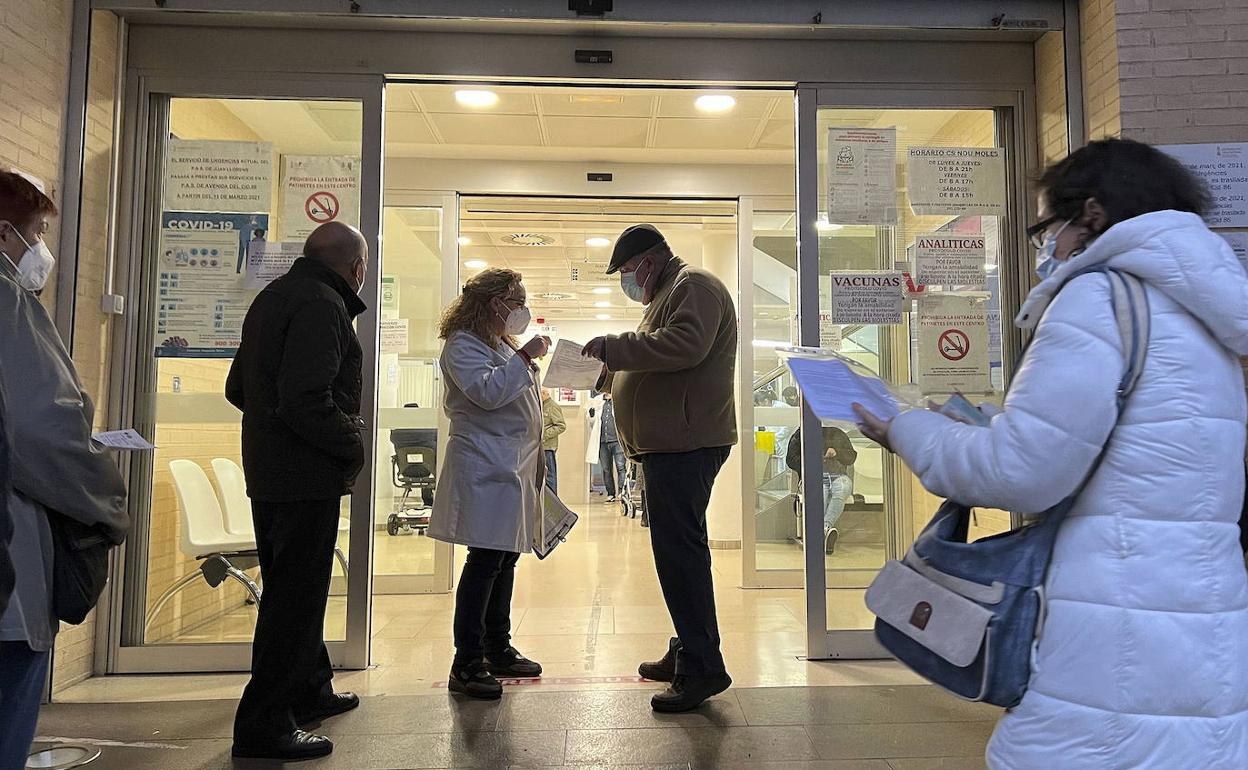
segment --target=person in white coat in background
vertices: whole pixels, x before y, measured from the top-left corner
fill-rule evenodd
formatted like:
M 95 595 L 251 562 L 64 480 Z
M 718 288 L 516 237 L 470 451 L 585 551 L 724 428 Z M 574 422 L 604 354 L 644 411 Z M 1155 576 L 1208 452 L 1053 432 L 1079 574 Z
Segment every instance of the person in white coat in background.
M 1040 181 L 1039 222 L 1028 231 L 1039 248 L 1041 282 L 1028 297 L 1016 322 L 1036 333 L 1001 411 L 986 428 L 958 423 L 932 411 L 910 410 L 888 423 L 860 410 L 864 432 L 900 455 L 931 492 L 963 503 L 1032 513 L 1046 510 L 1077 490 L 1102 450 L 1104 458 L 1060 528 L 1045 585 L 1047 608 L 1026 697 L 1000 721 L 987 749 L 987 762 L 995 770 L 1248 768 L 1248 581 L 1236 528 L 1244 489 L 1245 391 L 1237 355 L 1248 354 L 1248 278 L 1227 243 L 1201 221 L 1211 201 L 1203 185 L 1171 157 L 1137 141 L 1106 140 L 1091 143 L 1047 170 Z M 1107 275 L 1082 272 L 1100 266 L 1135 275 L 1146 285 L 1151 331 L 1142 376 L 1119 416 L 1115 393 L 1127 359 L 1115 319 Z
M 496 677 L 538 677 L 543 668 L 523 656 L 510 644 L 510 609 L 515 568 L 520 554 L 530 552 L 545 472 L 542 448 L 543 416 L 534 360 L 546 355 L 551 341 L 537 335 L 518 349 L 514 336 L 528 328 L 530 317 L 520 273 L 490 268 L 471 278 L 441 319 L 439 336 L 446 341 L 440 359 L 446 390 L 444 409 L 450 424 L 445 457 L 427 535 L 441 541 L 467 546 L 468 553 L 457 591 L 454 618 L 455 655 L 448 684 L 451 691 L 482 699 L 498 699 L 503 691 Z

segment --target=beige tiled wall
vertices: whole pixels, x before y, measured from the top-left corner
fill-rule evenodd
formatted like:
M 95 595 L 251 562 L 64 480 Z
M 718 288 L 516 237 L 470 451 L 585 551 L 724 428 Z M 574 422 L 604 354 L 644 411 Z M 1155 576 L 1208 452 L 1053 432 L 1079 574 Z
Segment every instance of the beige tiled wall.
M 1089 140 L 1121 135 L 1122 130 L 1120 111 L 1119 66 L 1117 44 L 1116 3 L 1112 0 L 1080 0 L 1082 63 L 1085 118 Z M 1126 0 L 1137 3 L 1142 0 Z
M 1042 165 L 1046 166 L 1066 156 L 1069 147 L 1067 127 L 1065 53 L 1061 32 L 1050 32 L 1041 37 L 1035 45 L 1035 60 L 1037 103 L 1037 129 L 1039 157 Z

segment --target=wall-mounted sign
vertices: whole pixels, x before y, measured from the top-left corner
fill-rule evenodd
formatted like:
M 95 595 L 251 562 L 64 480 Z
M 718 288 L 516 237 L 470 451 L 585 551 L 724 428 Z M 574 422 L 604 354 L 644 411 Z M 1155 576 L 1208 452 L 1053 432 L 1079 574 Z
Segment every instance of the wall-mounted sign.
M 830 128 L 828 134 L 827 180 L 828 222 L 835 224 L 891 225 L 897 223 L 896 132 L 894 128 Z
M 174 138 L 168 144 L 163 191 L 165 211 L 231 212 L 269 212 L 271 207 L 273 187 L 273 149 L 271 143 L 197 140 L 182 140 Z
M 1248 227 L 1248 142 L 1158 146 L 1158 148 L 1175 158 L 1204 181 L 1208 185 L 1213 207 L 1206 220 L 1210 227 Z
M 303 240 L 320 225 L 333 221 L 338 221 L 354 226 L 359 225 L 360 173 L 360 158 L 356 156 L 317 156 L 285 155 L 282 159 L 282 215 L 281 222 L 284 238 L 292 240 Z
M 968 295 L 941 293 L 931 293 L 919 301 L 918 322 L 918 383 L 925 394 L 951 393 L 957 392 L 980 393 L 992 392 L 986 294 Z
M 874 272 L 832 271 L 830 275 L 831 281 L 831 323 L 840 325 L 851 324 L 897 324 L 901 322 L 904 300 L 904 279 L 901 272 L 895 271 Z
M 1220 232 L 1219 234 L 1229 243 L 1235 255 L 1241 264 L 1248 270 L 1248 232 Z
M 952 286 L 983 288 L 985 284 L 986 243 L 983 235 L 963 235 L 955 233 L 930 233 L 917 236 L 915 242 L 916 282 L 921 285 Z
M 404 355 L 409 352 L 409 320 L 402 318 L 381 318 L 380 323 L 380 353 L 385 354 L 397 354 Z
M 913 147 L 908 150 L 907 182 L 910 205 L 915 215 L 1004 215 L 1006 195 L 1004 153 L 1001 148 Z

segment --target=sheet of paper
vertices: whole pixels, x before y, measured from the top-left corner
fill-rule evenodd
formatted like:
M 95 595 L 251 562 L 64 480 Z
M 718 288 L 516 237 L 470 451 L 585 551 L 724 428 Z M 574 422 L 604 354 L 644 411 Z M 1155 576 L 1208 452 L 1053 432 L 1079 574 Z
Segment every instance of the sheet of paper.
M 559 339 L 551 356 L 542 385 L 547 388 L 570 388 L 574 390 L 592 390 L 600 378 L 603 364 L 597 359 L 581 355 L 582 344 L 565 339 Z
M 145 451 L 157 448 L 145 439 L 134 429 L 115 430 L 92 435 L 92 441 L 103 447 L 127 451 Z
M 890 419 L 900 413 L 899 404 L 881 380 L 854 372 L 845 362 L 834 358 L 823 359 L 792 357 L 787 360 L 787 365 L 797 381 L 802 396 L 821 420 L 827 421 L 858 422 L 852 408 L 852 403 L 859 403 L 881 418 Z

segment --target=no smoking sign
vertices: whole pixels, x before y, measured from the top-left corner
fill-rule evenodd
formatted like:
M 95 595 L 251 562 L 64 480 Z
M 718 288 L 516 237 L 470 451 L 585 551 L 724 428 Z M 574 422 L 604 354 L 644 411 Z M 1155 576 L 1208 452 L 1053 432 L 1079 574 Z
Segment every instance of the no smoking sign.
M 958 329 L 948 329 L 941 334 L 938 341 L 938 348 L 941 356 L 950 361 L 959 361 L 967 357 L 970 351 L 970 340 L 966 333 Z
M 341 209 L 339 200 L 333 193 L 326 191 L 318 191 L 309 196 L 305 202 L 304 209 L 309 219 L 318 224 L 323 224 L 335 220 Z

